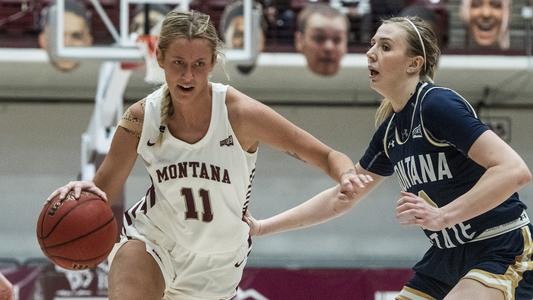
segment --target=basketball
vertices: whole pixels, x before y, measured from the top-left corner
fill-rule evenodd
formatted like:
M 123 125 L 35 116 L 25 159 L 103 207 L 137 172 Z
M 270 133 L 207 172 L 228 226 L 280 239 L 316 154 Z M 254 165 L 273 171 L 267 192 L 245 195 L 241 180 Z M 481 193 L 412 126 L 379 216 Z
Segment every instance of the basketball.
M 43 207 L 39 216 L 36 228 L 37 239 L 44 254 L 55 264 L 66 269 L 75 270 L 94 268 L 108 256 L 116 240 L 117 234 L 117 224 L 113 212 L 105 200 L 95 194 L 83 191 L 77 201 L 71 191 L 62 201 L 57 195 Z

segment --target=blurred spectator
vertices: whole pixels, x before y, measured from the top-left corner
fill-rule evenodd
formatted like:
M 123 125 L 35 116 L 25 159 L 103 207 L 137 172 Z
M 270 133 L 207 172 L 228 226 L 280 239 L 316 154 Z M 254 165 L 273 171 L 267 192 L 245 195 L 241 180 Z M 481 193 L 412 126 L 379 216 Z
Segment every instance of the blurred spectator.
M 399 16 L 417 16 L 419 17 L 432 26 L 432 29 L 435 29 L 436 25 L 436 14 L 431 10 L 422 4 L 414 4 L 406 7 L 400 11 Z
M 371 19 L 372 27 L 370 31 L 371 33 L 375 33 L 381 24 L 381 20 L 389 18 L 393 16 L 397 16 L 400 12 L 406 5 L 406 0 L 370 0 L 370 9 L 372 18 Z
M 356 43 L 354 44 L 368 43 L 371 32 L 371 23 L 370 4 L 369 0 L 330 0 L 329 2 L 330 6 L 334 7 L 347 16 L 350 22 L 351 31 L 349 33 L 349 44 Z
M 460 15 L 468 32 L 469 42 L 473 42 L 475 46 L 486 48 L 491 48 L 508 49 L 510 44 L 509 26 L 511 15 L 511 0 L 462 0 L 460 8 Z
M 238 0 L 231 3 L 224 9 L 220 22 L 219 31 L 220 29 L 220 34 L 223 38 L 226 47 L 232 49 L 244 48 L 244 32 L 245 28 L 244 19 L 244 12 L 243 1 Z M 259 53 L 263 51 L 265 40 L 265 34 L 266 26 L 262 19 L 260 22 L 260 28 L 256 31 L 259 33 L 257 49 Z M 255 68 L 255 64 L 248 66 L 238 66 L 239 71 L 246 74 L 250 72 Z M 255 2 L 253 9 L 260 11 L 260 15 L 263 16 L 262 7 L 259 3 Z
M 296 13 L 304 3 L 300 3 L 293 0 L 262 0 L 266 21 L 268 25 L 268 30 L 273 34 L 268 38 L 283 43 L 289 42 L 292 44 L 295 28 Z
M 231 3 L 225 8 L 221 18 L 221 23 L 219 27 L 226 47 L 231 48 L 244 48 L 244 18 L 243 1 L 238 0 Z M 258 47 L 260 52 L 264 49 L 265 36 L 264 35 L 265 25 L 261 21 L 261 27 L 259 31 L 260 34 Z M 256 3 L 254 5 L 254 9 L 262 9 L 260 4 Z
M 0 274 L 0 300 L 13 300 L 14 296 L 13 287 L 10 281 L 1 273 Z
M 65 0 L 64 29 L 64 46 L 78 47 L 91 46 L 93 41 L 90 29 L 90 23 L 88 11 L 79 1 L 73 0 Z M 79 65 L 79 61 L 69 60 L 61 60 L 54 56 L 52 50 L 54 46 L 52 36 L 52 29 L 50 23 L 55 24 L 57 16 L 57 8 L 55 4 L 43 9 L 41 17 L 41 32 L 38 38 L 40 48 L 46 49 L 49 56 L 50 62 L 56 69 L 61 71 L 66 72 L 76 69 Z
M 342 12 L 349 16 L 356 16 L 365 14 L 370 11 L 370 5 L 369 0 L 330 0 L 329 2 L 332 7 L 336 8 Z
M 423 4 L 413 4 L 406 7 L 400 11 L 399 16 L 415 16 L 419 17 L 429 24 L 437 35 L 440 46 L 444 44 L 443 39 L 444 41 L 443 34 L 443 30 L 448 30 L 445 28 L 441 28 L 438 24 L 437 20 L 438 16 L 435 12 Z
M 316 74 L 324 76 L 333 76 L 339 71 L 341 61 L 347 51 L 347 47 L 349 27 L 349 23 L 348 19 L 343 13 L 327 4 L 319 3 L 315 4 L 309 4 L 298 14 L 298 29 L 295 34 L 295 43 L 296 49 L 304 55 L 306 59 L 308 68 Z
M 161 28 L 155 28 L 164 18 L 167 13 L 172 9 L 166 5 L 158 4 L 143 4 L 136 7 L 130 22 L 130 32 L 137 35 L 154 34 L 158 34 Z M 146 27 L 145 19 L 147 14 L 149 22 Z M 153 33 L 152 30 L 158 31 Z

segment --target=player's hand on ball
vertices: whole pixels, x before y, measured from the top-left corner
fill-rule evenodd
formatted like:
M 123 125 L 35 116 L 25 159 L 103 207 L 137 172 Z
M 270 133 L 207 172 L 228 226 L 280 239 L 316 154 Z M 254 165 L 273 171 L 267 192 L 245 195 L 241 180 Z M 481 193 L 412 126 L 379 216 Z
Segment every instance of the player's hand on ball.
M 57 194 L 50 202 L 42 208 L 36 223 L 36 237 L 42 251 L 53 263 L 66 269 L 75 270 L 94 268 L 108 257 L 117 239 L 118 227 L 113 211 L 104 199 L 94 193 L 85 190 L 81 192 L 79 198 L 74 200 L 73 191 L 62 201 Z
M 91 181 L 72 181 L 67 184 L 55 190 L 51 194 L 47 199 L 46 203 L 48 202 L 56 196 L 59 195 L 59 199 L 63 199 L 72 191 L 76 199 L 79 199 L 82 190 L 91 192 L 99 196 L 106 201 L 108 201 L 105 193 L 100 189 Z

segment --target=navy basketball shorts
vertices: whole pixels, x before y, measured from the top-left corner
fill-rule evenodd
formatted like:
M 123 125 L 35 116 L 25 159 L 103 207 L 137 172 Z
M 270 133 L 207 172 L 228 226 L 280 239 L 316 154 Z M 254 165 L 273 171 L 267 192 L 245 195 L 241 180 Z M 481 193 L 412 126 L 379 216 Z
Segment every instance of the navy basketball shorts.
M 454 248 L 442 249 L 432 246 L 414 267 L 415 274 L 404 287 L 397 298 L 402 300 L 435 299 L 443 299 L 462 278 L 474 279 L 486 286 L 500 290 L 505 296 L 505 300 L 533 300 L 533 262 L 531 257 L 533 253 L 533 245 L 531 233 L 533 228 L 530 224 L 525 226 L 489 239 L 467 243 Z

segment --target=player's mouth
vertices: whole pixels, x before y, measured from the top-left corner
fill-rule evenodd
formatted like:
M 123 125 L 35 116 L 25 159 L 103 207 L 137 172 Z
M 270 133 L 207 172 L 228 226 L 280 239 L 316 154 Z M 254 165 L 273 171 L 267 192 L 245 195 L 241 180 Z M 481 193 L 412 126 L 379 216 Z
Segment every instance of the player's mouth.
M 475 23 L 477 29 L 483 32 L 487 32 L 495 29 L 497 22 L 493 19 L 492 18 L 490 19 L 482 20 Z
M 369 77 L 370 79 L 374 79 L 378 74 L 379 76 L 379 72 L 374 68 L 370 66 L 368 67 L 369 73 Z
M 498 24 L 493 18 L 489 18 L 491 19 L 481 20 L 475 23 L 472 29 L 473 36 L 476 43 L 482 46 L 489 46 L 497 41 L 499 29 Z
M 325 64 L 336 64 L 337 62 L 337 60 L 331 57 L 323 57 L 318 60 L 320 62 L 318 63 Z
M 497 22 L 496 22 L 492 19 L 489 20 L 476 22 L 474 28 L 474 33 L 478 38 L 483 39 L 495 39 L 498 31 Z
M 178 84 L 177 86 L 180 91 L 187 93 L 189 93 L 193 91 L 194 87 L 193 85 L 188 85 Z

